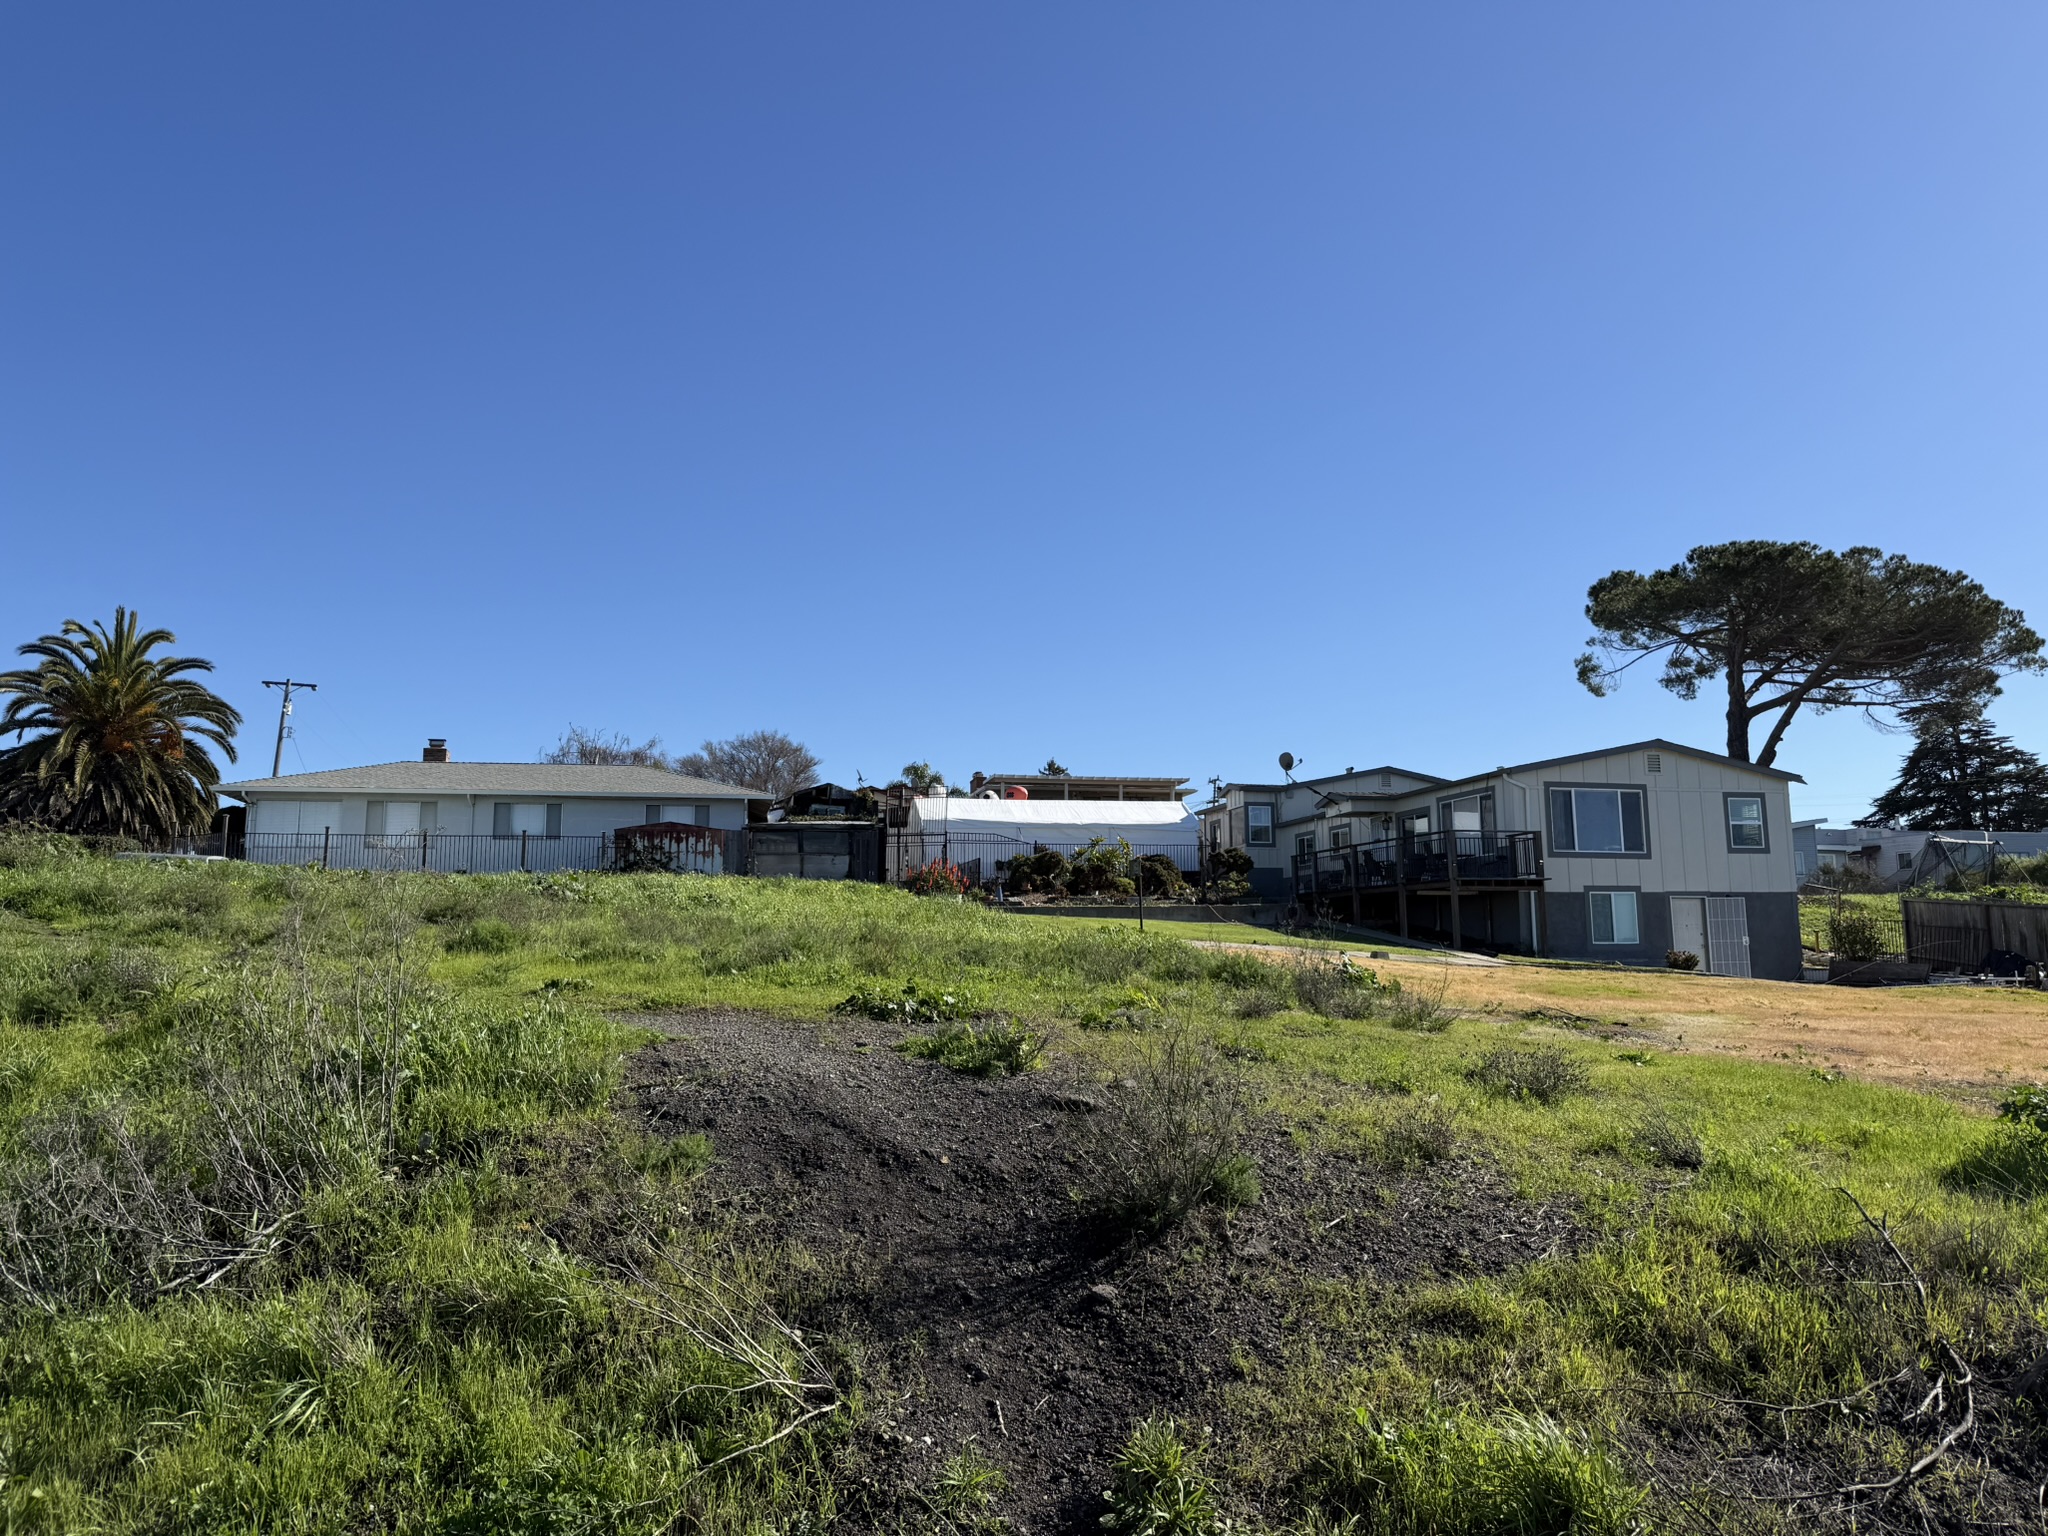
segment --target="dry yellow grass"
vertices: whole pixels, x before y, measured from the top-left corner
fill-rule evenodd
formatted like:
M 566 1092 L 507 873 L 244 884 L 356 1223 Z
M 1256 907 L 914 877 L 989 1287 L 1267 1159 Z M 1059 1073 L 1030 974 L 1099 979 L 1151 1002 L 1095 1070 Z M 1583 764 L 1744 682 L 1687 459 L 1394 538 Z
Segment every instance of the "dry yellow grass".
M 1722 1052 L 1836 1068 L 1866 1078 L 1913 1086 L 1980 1086 L 2012 1080 L 2048 1080 L 2048 994 L 1987 988 L 1933 987 L 1865 989 L 1657 972 L 1618 972 L 1511 965 L 1477 967 L 1382 959 L 1368 964 L 1414 988 L 1445 985 L 1447 1000 L 1465 1010 L 1518 1016 L 1548 1010 L 1647 1031 L 1677 1050 Z

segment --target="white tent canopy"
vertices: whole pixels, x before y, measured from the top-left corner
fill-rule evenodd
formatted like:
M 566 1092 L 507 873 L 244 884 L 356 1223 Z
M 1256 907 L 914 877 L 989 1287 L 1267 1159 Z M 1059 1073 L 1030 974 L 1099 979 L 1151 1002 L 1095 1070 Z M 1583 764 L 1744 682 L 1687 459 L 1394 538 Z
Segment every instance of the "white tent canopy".
M 907 833 L 921 835 L 927 845 L 941 836 L 1000 860 L 1042 844 L 1068 851 L 1098 838 L 1128 840 L 1141 853 L 1167 852 L 1185 856 L 1181 862 L 1192 865 L 1200 846 L 1199 820 L 1181 803 L 1156 801 L 1008 800 L 951 797 L 920 797 L 912 802 Z

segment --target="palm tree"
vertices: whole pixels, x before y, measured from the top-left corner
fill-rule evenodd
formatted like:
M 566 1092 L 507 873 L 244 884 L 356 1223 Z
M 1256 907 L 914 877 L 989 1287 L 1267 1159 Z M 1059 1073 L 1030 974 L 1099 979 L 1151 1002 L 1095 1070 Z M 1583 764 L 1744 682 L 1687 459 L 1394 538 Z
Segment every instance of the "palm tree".
M 168 630 L 140 631 L 136 614 L 117 606 L 111 628 L 66 620 L 61 632 L 19 647 L 21 656 L 41 658 L 33 667 L 0 674 L 0 696 L 9 696 L 0 720 L 0 735 L 25 738 L 0 751 L 0 820 L 31 822 L 60 831 L 154 839 L 205 831 L 217 807 L 218 769 L 205 744 L 212 743 L 232 763 L 239 711 L 186 674 L 213 670 L 206 659 L 149 654 L 176 641 Z

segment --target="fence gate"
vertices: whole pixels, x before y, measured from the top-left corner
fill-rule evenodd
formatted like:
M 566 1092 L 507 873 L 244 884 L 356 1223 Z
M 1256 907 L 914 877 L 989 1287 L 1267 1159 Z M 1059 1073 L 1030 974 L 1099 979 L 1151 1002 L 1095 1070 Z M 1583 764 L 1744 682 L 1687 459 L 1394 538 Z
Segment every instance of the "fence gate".
M 1710 897 L 1705 900 L 1707 933 L 1708 971 L 1718 975 L 1747 978 L 1752 975 L 1745 899 L 1741 897 Z

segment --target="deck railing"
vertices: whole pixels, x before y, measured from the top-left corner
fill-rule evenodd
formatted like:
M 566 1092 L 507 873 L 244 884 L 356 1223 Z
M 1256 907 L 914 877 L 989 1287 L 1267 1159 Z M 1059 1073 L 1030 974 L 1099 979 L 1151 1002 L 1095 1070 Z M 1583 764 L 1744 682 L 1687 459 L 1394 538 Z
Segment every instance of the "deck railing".
M 1413 834 L 1401 838 L 1295 855 L 1293 862 L 1295 894 L 1304 896 L 1411 887 L 1477 886 L 1540 883 L 1544 878 L 1540 835 L 1534 832 L 1462 831 Z

